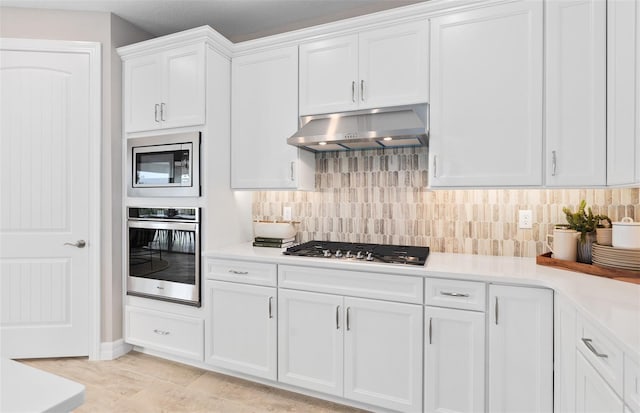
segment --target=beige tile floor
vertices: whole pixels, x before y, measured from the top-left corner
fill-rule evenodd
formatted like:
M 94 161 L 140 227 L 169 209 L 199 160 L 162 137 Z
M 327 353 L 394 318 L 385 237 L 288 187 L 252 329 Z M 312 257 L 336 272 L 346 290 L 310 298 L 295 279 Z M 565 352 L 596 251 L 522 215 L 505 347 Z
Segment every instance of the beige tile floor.
M 74 412 L 132 412 L 136 413 L 171 412 L 222 412 L 226 413 L 247 412 L 297 412 L 312 413 L 343 412 L 356 413 L 360 410 L 324 401 L 215 373 L 136 352 L 131 352 L 121 358 L 110 361 L 89 361 L 85 358 L 65 358 L 21 360 L 26 364 L 73 380 L 86 386 L 86 402 Z

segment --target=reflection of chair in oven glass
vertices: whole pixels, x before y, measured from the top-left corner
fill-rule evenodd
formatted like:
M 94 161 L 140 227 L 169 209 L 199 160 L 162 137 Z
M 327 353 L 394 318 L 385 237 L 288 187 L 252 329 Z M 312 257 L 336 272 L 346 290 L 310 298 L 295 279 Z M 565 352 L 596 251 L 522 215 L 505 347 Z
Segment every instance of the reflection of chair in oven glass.
M 140 228 L 130 228 L 130 245 L 129 258 L 131 275 L 136 276 L 143 276 L 151 273 L 156 272 L 168 267 L 168 262 L 162 259 L 162 248 L 160 238 L 160 230 Z

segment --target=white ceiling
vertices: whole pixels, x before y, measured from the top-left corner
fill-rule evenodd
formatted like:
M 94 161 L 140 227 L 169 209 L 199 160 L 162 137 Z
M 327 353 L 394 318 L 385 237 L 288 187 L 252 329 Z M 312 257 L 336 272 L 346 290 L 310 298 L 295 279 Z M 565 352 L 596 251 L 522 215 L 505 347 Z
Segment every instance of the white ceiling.
M 65 0 L 0 0 L 0 6 L 66 10 L 111 12 L 130 22 L 153 35 L 160 36 L 204 25 L 209 25 L 233 42 L 238 42 L 330 22 L 421 2 L 428 0 Z

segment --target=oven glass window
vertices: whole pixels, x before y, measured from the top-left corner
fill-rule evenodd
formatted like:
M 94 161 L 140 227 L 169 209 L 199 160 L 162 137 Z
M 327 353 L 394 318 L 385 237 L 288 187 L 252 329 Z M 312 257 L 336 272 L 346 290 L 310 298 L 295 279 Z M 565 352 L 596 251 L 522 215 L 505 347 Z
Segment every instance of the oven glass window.
M 189 157 L 190 151 L 181 149 L 173 151 L 145 152 L 138 152 L 135 157 L 136 181 L 136 185 L 162 185 L 171 184 L 190 185 Z
M 129 228 L 129 272 L 130 276 L 146 278 L 195 285 L 196 281 L 195 259 L 196 235 L 195 231 L 163 229 Z

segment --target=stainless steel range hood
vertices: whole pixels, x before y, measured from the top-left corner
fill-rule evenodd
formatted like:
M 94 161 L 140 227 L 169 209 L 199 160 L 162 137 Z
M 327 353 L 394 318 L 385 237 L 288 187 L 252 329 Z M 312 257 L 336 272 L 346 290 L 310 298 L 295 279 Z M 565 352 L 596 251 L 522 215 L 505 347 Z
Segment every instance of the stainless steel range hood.
M 420 146 L 427 145 L 428 129 L 428 104 L 420 104 L 329 114 L 306 116 L 300 117 L 300 129 L 287 140 L 288 144 L 315 152 L 346 150 L 391 148 L 407 146 Z

